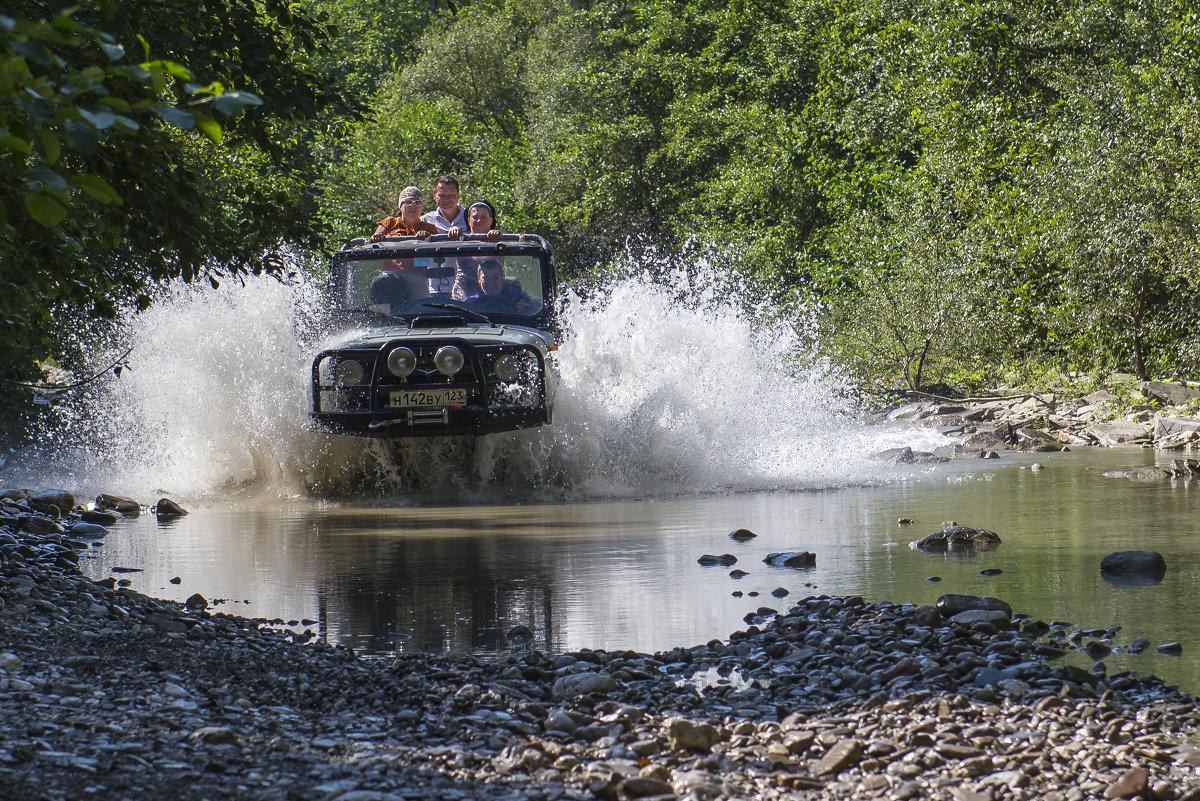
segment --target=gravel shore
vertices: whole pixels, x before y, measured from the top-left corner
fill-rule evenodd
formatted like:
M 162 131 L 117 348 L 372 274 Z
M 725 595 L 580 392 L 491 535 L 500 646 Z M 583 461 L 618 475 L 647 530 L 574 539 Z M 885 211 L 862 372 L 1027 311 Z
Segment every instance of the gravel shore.
M 591 651 L 552 655 L 522 649 L 488 658 L 415 655 L 370 659 L 250 620 L 210 612 L 200 598 L 185 606 L 86 579 L 78 572 L 78 554 L 90 546 L 76 518 L 9 498 L 0 516 L 0 797 L 9 801 L 95 798 L 136 801 L 222 799 L 366 801 L 401 799 L 860 799 L 1200 799 L 1200 749 L 1189 744 L 1200 718 L 1196 700 L 1157 679 L 1085 670 L 1053 661 L 1068 648 L 1101 654 L 1112 634 L 1094 631 L 1087 646 L 1058 626 L 991 608 L 949 618 L 956 609 L 867 602 L 857 597 L 804 599 L 790 608 L 760 609 L 746 630 L 704 645 L 655 654 Z

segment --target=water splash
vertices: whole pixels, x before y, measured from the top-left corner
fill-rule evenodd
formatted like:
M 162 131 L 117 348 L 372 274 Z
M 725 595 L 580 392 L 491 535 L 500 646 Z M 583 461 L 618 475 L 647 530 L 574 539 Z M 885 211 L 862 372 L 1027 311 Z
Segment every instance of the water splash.
M 88 492 L 116 492 L 145 498 L 161 492 L 191 499 L 238 492 L 323 496 L 370 495 L 405 501 L 514 497 L 653 496 L 697 492 L 824 488 L 880 479 L 886 472 L 869 454 L 899 444 L 927 447 L 930 434 L 911 429 L 880 429 L 859 420 L 849 384 L 817 357 L 807 343 L 804 326 L 749 309 L 731 283 L 694 264 L 688 270 L 641 272 L 609 280 L 585 298 L 569 293 L 562 316 L 570 333 L 557 353 L 560 377 L 552 426 L 488 437 L 377 441 L 323 434 L 308 427 L 310 360 L 321 335 L 321 293 L 309 283 L 286 284 L 267 278 L 225 283 L 218 290 L 173 284 L 149 310 L 125 315 L 104 347 L 100 339 L 87 346 L 98 358 L 133 347 L 123 376 L 90 385 L 60 408 L 40 445 L 5 472 L 35 484 L 58 483 Z

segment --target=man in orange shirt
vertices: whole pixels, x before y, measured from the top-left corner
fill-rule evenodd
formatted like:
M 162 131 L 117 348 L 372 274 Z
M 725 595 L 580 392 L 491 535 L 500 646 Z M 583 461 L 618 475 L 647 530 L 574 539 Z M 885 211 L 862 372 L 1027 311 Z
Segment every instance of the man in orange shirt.
M 423 208 L 423 194 L 417 186 L 408 186 L 400 193 L 398 199 L 399 210 L 395 216 L 386 217 L 378 222 L 378 227 L 369 240 L 373 242 L 389 236 L 415 236 L 424 240 L 428 235 L 438 233 L 438 229 L 433 225 L 422 220 L 421 215 Z

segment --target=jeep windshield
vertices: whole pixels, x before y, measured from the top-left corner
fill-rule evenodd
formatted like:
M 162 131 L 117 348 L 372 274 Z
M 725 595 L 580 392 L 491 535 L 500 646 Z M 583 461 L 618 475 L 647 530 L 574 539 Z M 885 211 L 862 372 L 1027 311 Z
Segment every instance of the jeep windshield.
M 539 248 L 503 243 L 443 241 L 430 243 L 407 241 L 394 244 L 387 242 L 340 252 L 334 264 L 337 302 L 344 310 L 375 313 L 398 318 L 457 316 L 465 320 L 537 325 L 550 306 L 553 289 L 545 254 Z

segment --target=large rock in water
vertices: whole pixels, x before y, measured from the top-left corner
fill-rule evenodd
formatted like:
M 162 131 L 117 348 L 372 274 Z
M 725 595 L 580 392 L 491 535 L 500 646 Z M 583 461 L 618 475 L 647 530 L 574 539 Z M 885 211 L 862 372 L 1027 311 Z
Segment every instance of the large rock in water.
M 1103 575 L 1121 577 L 1142 577 L 1160 581 L 1166 574 L 1166 562 L 1162 555 L 1155 551 L 1119 551 L 1107 554 L 1101 561 L 1100 570 Z
M 113 509 L 125 515 L 136 516 L 140 514 L 141 510 L 140 504 L 136 501 L 130 498 L 123 496 L 107 494 L 101 494 L 96 497 L 95 503 L 96 509 L 103 510 Z
M 996 611 L 1002 612 L 1011 620 L 1012 608 L 1008 603 L 996 598 L 988 596 L 977 596 L 958 594 L 944 594 L 937 599 L 936 606 L 942 617 L 949 619 L 963 612 L 975 610 Z
M 987 550 L 1002 544 L 999 536 L 995 532 L 963 526 L 952 525 L 909 543 L 910 548 L 925 552 L 940 552 L 966 550 Z
M 161 521 L 166 520 L 172 520 L 188 514 L 187 510 L 172 500 L 164 497 L 160 499 L 155 506 L 155 511 L 157 519 Z
M 1102 475 L 1109 478 L 1123 478 L 1135 481 L 1154 481 L 1172 477 L 1172 472 L 1156 466 L 1146 466 L 1137 468 L 1125 470 L 1115 470 L 1105 471 Z
M 51 489 L 37 493 L 28 499 L 29 504 L 34 510 L 45 513 L 50 511 L 51 507 L 55 507 L 63 515 L 71 512 L 75 505 L 75 498 L 69 491 L 61 489 Z
M 815 554 L 805 551 L 770 553 L 763 559 L 764 563 L 775 567 L 802 568 L 814 567 L 816 563 Z

